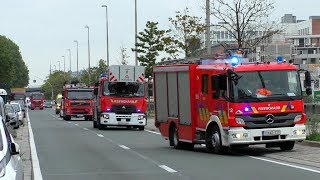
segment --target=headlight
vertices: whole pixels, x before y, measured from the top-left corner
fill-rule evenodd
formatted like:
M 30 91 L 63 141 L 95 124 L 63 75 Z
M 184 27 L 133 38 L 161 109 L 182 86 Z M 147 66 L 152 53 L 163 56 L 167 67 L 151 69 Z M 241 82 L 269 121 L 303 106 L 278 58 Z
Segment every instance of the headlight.
M 4 156 L 0 163 L 0 177 L 3 177 L 5 175 L 6 171 L 6 160 Z
M 102 114 L 102 117 L 106 119 L 109 119 L 109 114 Z
M 297 115 L 294 119 L 294 123 L 295 123 L 299 122 L 302 118 L 302 115 Z
M 245 125 L 245 123 L 243 119 L 241 118 L 235 118 L 237 124 Z
M 138 118 L 138 120 L 141 120 L 145 118 L 145 115 L 139 115 Z

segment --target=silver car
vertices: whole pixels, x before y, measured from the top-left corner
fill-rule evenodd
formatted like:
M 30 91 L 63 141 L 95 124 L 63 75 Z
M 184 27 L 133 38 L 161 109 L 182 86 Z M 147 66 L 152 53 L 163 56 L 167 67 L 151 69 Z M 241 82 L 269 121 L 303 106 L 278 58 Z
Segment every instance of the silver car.
M 14 129 L 18 129 L 20 124 L 19 120 L 19 116 L 17 112 L 11 104 L 5 104 L 6 114 L 8 119 L 7 120 L 8 123 L 9 121 L 10 127 L 11 125 Z
M 7 180 L 22 180 L 24 175 L 23 174 L 23 169 L 22 160 L 20 157 L 20 149 L 18 145 L 14 141 L 14 140 L 5 125 L 5 122 L 8 121 L 5 112 L 5 105 L 3 101 L 2 97 L 0 97 L 0 179 Z
M 13 106 L 14 110 L 18 113 L 19 125 L 22 125 L 23 124 L 24 112 L 23 112 L 21 107 L 19 103 L 15 102 L 13 102 L 9 103 Z

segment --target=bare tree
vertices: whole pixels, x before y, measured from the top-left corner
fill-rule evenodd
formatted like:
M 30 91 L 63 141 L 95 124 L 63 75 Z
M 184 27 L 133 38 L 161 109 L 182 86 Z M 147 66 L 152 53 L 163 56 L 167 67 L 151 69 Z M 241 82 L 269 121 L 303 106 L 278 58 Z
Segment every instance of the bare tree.
M 271 22 L 268 18 L 274 8 L 274 0 L 215 0 L 211 10 L 211 14 L 222 23 L 213 26 L 221 28 L 228 32 L 237 42 L 239 48 L 248 47 L 253 47 L 265 40 L 269 38 L 276 33 L 280 31 L 277 23 Z

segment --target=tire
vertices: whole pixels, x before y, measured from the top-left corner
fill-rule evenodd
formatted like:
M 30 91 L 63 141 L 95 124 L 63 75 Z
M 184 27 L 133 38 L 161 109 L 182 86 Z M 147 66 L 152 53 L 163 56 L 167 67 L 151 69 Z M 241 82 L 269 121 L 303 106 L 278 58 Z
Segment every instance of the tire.
M 40 110 L 43 110 L 45 108 L 40 108 Z
M 84 118 L 85 121 L 89 121 L 89 118 L 87 117 Z
M 172 125 L 170 129 L 169 136 L 170 147 L 171 146 L 172 146 L 176 149 L 181 149 L 182 147 L 182 143 L 183 142 L 179 141 L 178 132 L 178 130 L 175 125 Z
M 99 130 L 103 130 L 104 129 L 103 125 L 100 124 L 100 119 L 97 119 L 97 127 Z
M 144 131 L 145 127 L 146 126 L 140 126 L 137 128 L 141 131 Z
M 223 154 L 227 152 L 228 150 L 228 148 L 222 146 L 221 135 L 219 128 L 217 125 L 212 126 L 214 127 L 209 127 L 209 129 L 207 129 L 205 143 L 206 141 L 206 147 L 208 151 L 214 153 L 219 154 Z
M 280 149 L 283 151 L 290 151 L 294 148 L 295 142 L 296 141 L 287 141 L 289 142 L 284 142 L 280 143 Z
M 66 121 L 70 121 L 71 120 L 71 116 L 66 116 L 65 119 L 66 117 Z
M 97 122 L 95 121 L 93 121 L 93 128 L 97 128 Z
M 55 114 L 59 114 L 59 113 L 56 109 Z

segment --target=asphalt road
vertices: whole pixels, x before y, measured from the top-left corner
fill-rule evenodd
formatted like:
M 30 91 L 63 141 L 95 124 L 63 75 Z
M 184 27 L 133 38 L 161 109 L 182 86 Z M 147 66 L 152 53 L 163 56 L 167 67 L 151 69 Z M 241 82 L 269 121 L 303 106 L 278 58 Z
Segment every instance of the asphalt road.
M 316 172 L 266 161 L 260 159 L 260 154 L 254 149 L 243 150 L 225 155 L 208 154 L 202 146 L 197 146 L 194 151 L 180 150 L 176 150 L 168 146 L 168 142 L 159 135 L 150 131 L 126 130 L 128 129 L 116 128 L 101 130 L 93 129 L 92 122 L 80 120 L 65 121 L 56 116 L 51 109 L 41 110 L 29 111 L 36 146 L 41 168 L 43 179 L 48 180 L 103 180 L 107 179 L 122 180 L 126 179 L 135 180 L 150 179 L 154 180 L 173 179 L 178 179 L 203 180 L 207 179 L 222 180 L 229 180 L 233 179 L 242 180 L 279 180 L 294 180 L 292 179 L 316 180 L 320 180 L 320 171 Z

